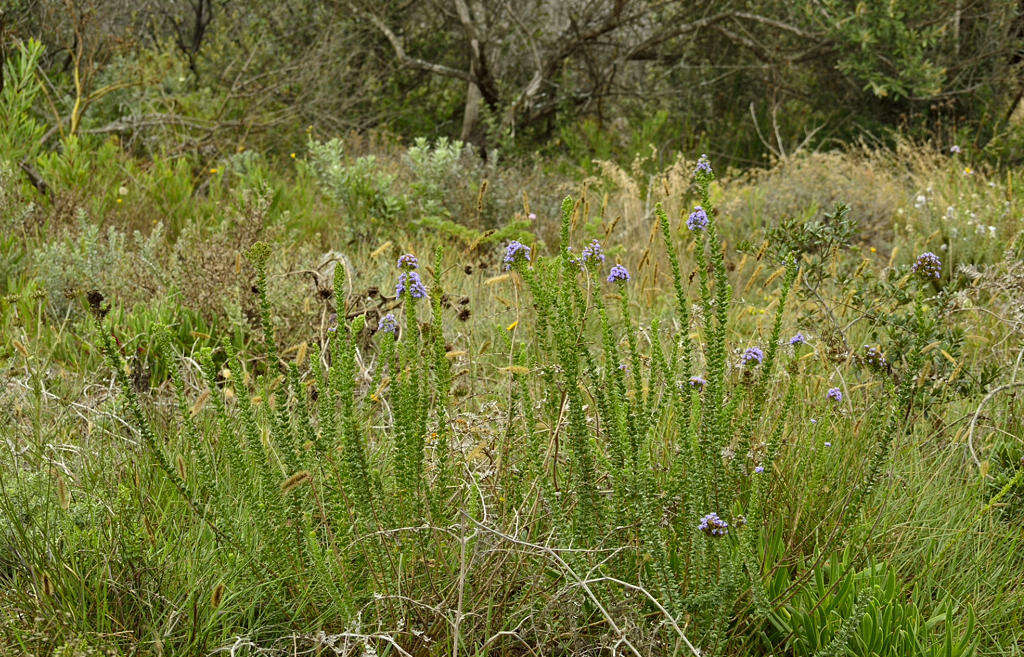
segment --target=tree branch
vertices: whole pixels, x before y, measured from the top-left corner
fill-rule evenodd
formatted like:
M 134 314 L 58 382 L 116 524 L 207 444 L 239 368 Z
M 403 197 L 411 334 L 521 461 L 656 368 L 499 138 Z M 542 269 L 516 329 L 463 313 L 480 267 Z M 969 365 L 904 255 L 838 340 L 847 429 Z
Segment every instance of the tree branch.
M 800 37 L 811 40 L 821 40 L 821 36 L 803 30 L 795 26 L 773 18 L 747 12 L 739 11 L 731 12 L 734 17 L 750 20 L 756 22 L 773 27 L 780 30 L 787 31 Z
M 370 11 L 360 11 L 355 5 L 350 3 L 350 7 L 354 13 L 361 14 L 367 17 L 370 21 L 387 39 L 391 45 L 399 61 L 405 65 L 444 76 L 463 80 L 467 82 L 478 83 L 469 72 L 428 61 L 408 55 L 400 39 L 380 18 Z

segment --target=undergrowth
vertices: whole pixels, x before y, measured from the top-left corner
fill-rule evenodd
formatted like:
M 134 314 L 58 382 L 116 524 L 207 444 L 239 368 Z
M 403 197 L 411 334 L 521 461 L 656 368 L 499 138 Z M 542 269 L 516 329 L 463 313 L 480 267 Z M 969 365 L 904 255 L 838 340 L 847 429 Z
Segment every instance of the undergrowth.
M 31 74 L 43 52 L 31 43 L 9 58 L 0 110 L 5 152 L 0 161 L 0 651 L 3 655 L 592 654 L 675 655 L 1015 655 L 1024 639 L 1021 404 L 1022 189 L 1016 172 L 974 171 L 966 153 L 923 147 L 792 155 L 762 174 L 714 173 L 707 159 L 639 157 L 628 167 L 598 161 L 582 181 L 484 159 L 456 141 L 372 144 L 358 136 L 321 140 L 315 135 L 282 166 L 246 149 L 211 166 L 168 155 L 143 166 L 113 141 L 82 133 L 43 153 L 31 149 L 41 130 L 29 109 L 44 93 Z
M 549 256 L 540 242 L 510 241 L 500 260 L 501 271 L 484 282 L 511 312 L 490 334 L 483 370 L 451 332 L 453 256 L 443 247 L 398 258 L 392 303 L 369 312 L 345 262 L 334 263 L 331 282 L 317 281 L 327 325 L 310 338 L 284 350 L 272 298 L 272 247 L 261 241 L 248 248 L 255 340 L 214 330 L 186 353 L 180 330 L 160 319 L 146 326 L 148 361 L 125 340 L 124 316 L 98 291 L 87 294 L 95 341 L 120 394 L 98 398 L 74 460 L 51 453 L 49 434 L 74 429 L 81 403 L 48 420 L 44 410 L 62 396 L 46 388 L 47 361 L 21 344 L 27 375 L 8 415 L 30 429 L 28 447 L 4 456 L 0 566 L 7 612 L 0 636 L 22 651 L 99 649 L 150 654 L 381 652 L 405 654 L 626 652 L 632 654 L 971 655 L 980 641 L 972 601 L 895 574 L 899 556 L 876 533 L 904 460 L 934 407 L 971 391 L 941 384 L 954 376 L 940 367 L 963 358 L 939 325 L 946 303 L 934 286 L 948 275 L 940 258 L 927 253 L 877 283 L 887 321 L 871 320 L 888 346 L 856 351 L 805 324 L 812 315 L 792 312 L 795 297 L 820 302 L 828 266 L 851 243 L 843 207 L 823 223 L 783 224 L 760 249 L 747 248 L 762 275 L 764 331 L 737 320 L 733 257 L 724 248 L 709 162 L 702 158 L 695 168 L 691 210 L 672 217 L 658 204 L 651 229 L 664 253 L 666 292 L 648 310 L 643 278 L 611 256 L 625 251 L 587 236 L 585 201 L 562 201 L 559 246 Z M 990 507 L 1013 515 L 1021 477 L 1000 446 L 1001 486 L 970 522 L 988 522 Z M 930 568 L 965 550 L 967 524 L 961 534 L 936 543 L 920 556 Z M 142 371 L 167 382 L 170 395 L 154 395 Z M 473 375 L 483 391 L 469 398 L 461 381 Z M 126 446 L 122 452 L 93 451 L 112 439 Z

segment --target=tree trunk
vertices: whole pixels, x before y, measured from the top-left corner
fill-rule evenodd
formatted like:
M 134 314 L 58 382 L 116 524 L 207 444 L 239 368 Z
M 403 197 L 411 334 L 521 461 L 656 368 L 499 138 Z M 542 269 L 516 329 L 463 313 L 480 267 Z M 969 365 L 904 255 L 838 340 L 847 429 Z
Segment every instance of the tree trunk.
M 467 87 L 466 98 L 460 138 L 464 142 L 468 143 L 473 142 L 479 120 L 480 110 L 482 95 L 479 88 L 475 82 L 468 82 Z

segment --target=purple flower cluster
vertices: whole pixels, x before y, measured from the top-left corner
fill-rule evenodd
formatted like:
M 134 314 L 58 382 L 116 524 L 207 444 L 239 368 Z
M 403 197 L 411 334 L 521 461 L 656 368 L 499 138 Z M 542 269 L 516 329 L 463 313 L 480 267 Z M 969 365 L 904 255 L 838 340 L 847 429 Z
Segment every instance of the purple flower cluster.
M 698 529 L 707 535 L 717 537 L 725 536 L 728 532 L 728 523 L 719 517 L 717 513 L 711 512 L 703 517 L 698 527 Z
M 507 245 L 503 261 L 505 265 L 504 268 L 507 271 L 511 269 L 516 265 L 522 262 L 530 262 L 531 258 L 531 248 L 514 239 Z
M 630 275 L 627 269 L 620 264 L 616 264 L 611 269 L 606 282 L 613 283 L 624 283 L 630 280 Z
M 702 388 L 708 383 L 705 379 L 699 376 L 693 376 L 689 379 L 688 383 L 691 388 Z
M 601 245 L 598 240 L 594 239 L 590 244 L 583 248 L 581 255 L 581 263 L 588 265 L 596 265 L 605 261 L 605 255 Z
M 828 390 L 826 394 L 827 398 L 831 399 L 837 402 L 841 402 L 843 398 L 843 395 L 841 391 L 838 387 L 833 387 Z
M 802 333 L 798 332 L 789 340 L 789 345 L 794 346 L 805 344 L 807 341 L 805 337 Z
M 698 160 L 696 166 L 694 173 L 695 177 L 705 176 L 709 177 L 713 175 L 713 171 L 708 158 L 707 154 L 702 154 Z
M 961 153 L 961 148 L 957 145 L 955 144 L 950 147 L 950 153 L 954 154 L 958 154 Z
M 759 465 L 755 467 L 753 471 L 755 475 L 756 474 L 762 474 L 764 471 L 764 467 Z
M 755 346 L 748 348 L 741 354 L 740 359 L 742 365 L 749 366 L 753 363 L 755 365 L 759 365 L 763 362 L 765 354 L 761 348 Z
M 869 345 L 863 345 L 864 353 L 861 360 L 870 366 L 880 369 L 885 369 L 887 366 L 887 361 L 885 355 L 878 347 Z
M 392 313 L 388 313 L 379 320 L 378 331 L 386 332 L 394 334 L 397 334 L 398 328 L 398 323 L 396 318 Z
M 419 274 L 415 271 L 405 271 L 400 274 L 396 287 L 396 297 L 402 297 L 408 288 L 409 295 L 414 299 L 419 299 L 427 297 L 427 291 L 421 280 Z
M 415 255 L 408 253 L 400 256 L 397 261 L 397 268 L 408 271 L 418 269 L 418 260 Z
M 709 220 L 706 211 L 700 206 L 696 206 L 689 216 L 686 223 L 689 230 L 693 232 L 699 231 L 704 229 L 708 226 Z
M 926 278 L 939 279 L 941 275 L 942 265 L 940 258 L 932 252 L 925 252 L 917 257 L 911 268 L 912 272 L 916 273 Z

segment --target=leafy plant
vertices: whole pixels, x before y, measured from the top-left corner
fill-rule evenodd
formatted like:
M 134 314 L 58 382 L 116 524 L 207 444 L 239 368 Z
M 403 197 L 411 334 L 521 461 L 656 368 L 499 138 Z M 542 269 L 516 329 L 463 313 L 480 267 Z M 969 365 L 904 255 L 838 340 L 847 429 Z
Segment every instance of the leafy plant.
M 352 227 L 356 235 L 364 235 L 375 231 L 400 215 L 408 204 L 406 199 L 391 192 L 396 176 L 382 171 L 374 155 L 361 156 L 352 161 L 346 157 L 344 141 L 336 138 L 325 143 L 312 140 L 308 144 L 310 167 L 327 193 L 347 211 L 348 217 L 347 225 Z
M 432 144 L 425 137 L 418 137 L 406 152 L 414 177 L 411 187 L 420 206 L 420 213 L 426 215 L 438 215 L 441 211 L 445 189 L 451 178 L 457 175 L 460 167 L 460 161 L 465 145 L 462 141 L 450 141 L 442 136 Z
M 13 56 L 5 57 L 2 63 L 4 84 L 0 86 L 0 152 L 12 163 L 32 162 L 40 147 L 42 137 L 47 127 L 33 115 L 33 108 L 37 98 L 44 88 L 37 74 L 37 68 L 45 50 L 39 40 L 31 39 L 23 42 L 18 42 Z
M 955 623 L 957 607 L 949 597 L 937 603 L 933 616 L 926 616 L 913 601 L 907 598 L 892 567 L 885 563 L 868 563 L 866 567 L 857 568 L 849 550 L 840 555 L 834 553 L 827 563 L 815 568 L 805 579 L 795 577 L 790 568 L 780 567 L 770 581 L 767 589 L 772 599 L 787 600 L 769 616 L 775 633 L 773 642 L 797 657 L 822 657 L 826 655 L 848 655 L 852 657 L 969 657 L 975 654 L 974 615 L 971 609 L 966 610 L 966 625 L 960 630 Z

